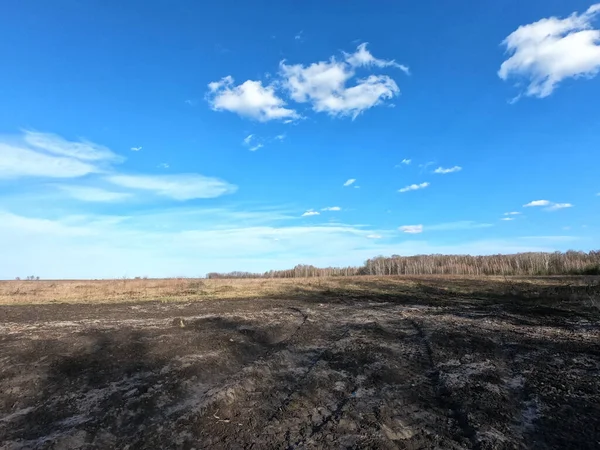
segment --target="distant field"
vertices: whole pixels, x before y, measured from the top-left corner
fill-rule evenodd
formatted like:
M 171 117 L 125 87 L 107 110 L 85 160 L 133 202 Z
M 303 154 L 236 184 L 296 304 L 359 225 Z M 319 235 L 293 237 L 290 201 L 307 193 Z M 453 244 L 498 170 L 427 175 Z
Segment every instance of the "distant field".
M 267 279 L 200 279 L 180 278 L 156 279 L 77 280 L 0 281 L 0 305 L 23 304 L 68 303 L 114 303 L 136 301 L 172 301 L 255 298 L 285 298 L 303 296 L 371 296 L 394 295 L 400 291 L 406 294 L 413 291 L 420 295 L 422 286 L 436 287 L 450 293 L 473 292 L 479 290 L 504 293 L 511 291 L 535 295 L 532 291 L 543 289 L 547 292 L 574 295 L 578 293 L 585 296 L 585 287 L 598 285 L 600 277 L 588 276 L 508 277 L 497 277 L 439 276 L 375 276 Z
M 140 449 L 303 448 L 440 449 L 598 449 L 600 444 L 600 292 L 598 277 L 486 278 L 423 276 L 264 280 L 211 280 L 13 281 L 0 283 L 0 449 Z

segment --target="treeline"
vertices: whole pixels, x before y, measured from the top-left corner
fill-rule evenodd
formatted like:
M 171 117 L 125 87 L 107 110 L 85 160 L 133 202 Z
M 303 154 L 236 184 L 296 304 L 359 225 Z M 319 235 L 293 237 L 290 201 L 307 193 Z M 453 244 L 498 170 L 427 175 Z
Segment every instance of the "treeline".
M 239 278 L 289 278 L 376 275 L 380 276 L 391 275 L 517 275 L 525 276 L 540 275 L 574 275 L 579 274 L 600 275 L 600 251 L 581 252 L 577 251 L 546 253 L 536 252 L 507 255 L 474 256 L 466 255 L 421 255 L 405 257 L 394 255 L 390 257 L 379 256 L 366 261 L 362 267 L 338 267 L 318 268 L 311 265 L 299 265 L 289 270 L 270 271 L 263 273 L 237 272 L 225 273 L 208 273 L 207 278 L 216 279 Z

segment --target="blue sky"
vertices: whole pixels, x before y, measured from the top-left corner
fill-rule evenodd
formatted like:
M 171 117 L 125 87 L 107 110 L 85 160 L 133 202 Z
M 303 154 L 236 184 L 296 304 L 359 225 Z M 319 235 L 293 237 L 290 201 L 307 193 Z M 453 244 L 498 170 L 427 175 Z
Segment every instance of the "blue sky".
M 382 254 L 464 253 L 479 254 L 599 248 L 600 164 L 600 3 L 577 1 L 432 2 L 392 2 L 375 6 L 373 2 L 261 1 L 246 2 L 86 1 L 35 2 L 27 0 L 5 6 L 0 22 L 0 279 L 33 274 L 43 277 L 197 276 L 212 271 L 280 269 L 304 263 L 321 266 L 361 264 L 366 258 Z

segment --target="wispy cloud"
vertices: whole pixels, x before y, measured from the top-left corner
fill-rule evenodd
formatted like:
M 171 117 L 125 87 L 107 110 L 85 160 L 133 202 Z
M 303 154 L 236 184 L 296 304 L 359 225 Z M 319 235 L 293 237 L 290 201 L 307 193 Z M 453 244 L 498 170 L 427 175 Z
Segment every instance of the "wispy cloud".
M 512 221 L 515 219 L 512 217 L 504 217 L 499 220 L 506 221 Z
M 122 157 L 116 154 L 106 147 L 94 143 L 86 140 L 74 141 L 68 141 L 57 135 L 49 133 L 44 133 L 29 131 L 24 131 L 24 139 L 26 143 L 33 147 L 53 154 L 85 161 L 123 161 Z
M 280 135 L 276 135 L 274 139 L 278 141 L 282 141 L 285 140 L 286 136 L 286 134 L 278 134 Z
M 214 111 L 227 111 L 235 113 L 241 116 L 264 122 L 273 120 L 296 119 L 300 117 L 296 111 L 285 107 L 286 102 L 275 93 L 275 88 L 273 85 L 263 86 L 261 81 L 248 80 L 239 85 L 235 85 L 234 80 L 231 76 L 227 76 L 216 82 L 208 83 L 209 91 L 205 97 Z
M 163 163 L 165 162 L 161 163 L 156 167 L 164 169 L 167 169 L 171 166 L 167 163 Z
M 513 212 L 508 212 L 504 213 L 505 216 L 509 216 L 518 215 L 522 214 L 520 212 L 512 211 Z
M 302 214 L 303 217 L 312 216 L 320 215 L 320 213 L 319 212 L 312 209 L 308 210 Z
M 136 152 L 141 151 L 143 147 L 141 146 L 137 147 L 131 147 L 131 149 L 129 150 Z
M 403 166 L 401 165 L 410 165 L 412 161 L 411 159 L 403 159 L 399 165 L 398 163 L 395 167 L 395 168 L 399 168 Z
M 72 198 L 86 202 L 108 202 L 106 203 L 123 201 L 134 197 L 131 193 L 109 191 L 104 189 L 93 187 L 70 185 L 59 185 L 58 188 Z
M 365 236 L 370 239 L 380 239 L 384 236 L 377 234 L 372 234 Z
M 253 152 L 259 150 L 261 148 L 263 148 L 263 144 L 260 144 L 259 142 L 259 144 L 252 146 L 249 150 Z
M 75 178 L 94 173 L 105 171 L 111 164 L 120 162 L 124 159 L 107 148 L 88 141 L 68 141 L 54 134 L 25 131 L 21 136 L 5 136 L 0 138 L 0 178 L 40 177 L 55 178 Z
M 417 184 L 413 184 L 400 189 L 399 190 L 398 192 L 403 193 L 416 190 L 423 189 L 429 186 L 431 184 L 428 182 L 422 182 L 424 183 Z
M 513 76 L 526 80 L 529 84 L 523 95 L 541 98 L 549 96 L 562 80 L 569 78 L 590 77 L 597 75 L 600 69 L 600 30 L 593 28 L 592 22 L 600 11 L 600 3 L 591 6 L 587 11 L 581 14 L 574 13 L 563 19 L 555 17 L 545 18 L 533 23 L 521 26 L 502 42 L 510 56 L 502 64 L 498 74 L 503 81 Z
M 448 168 L 438 167 L 438 168 L 434 170 L 434 173 L 439 174 L 447 174 L 461 171 L 462 169 L 462 167 L 458 166 L 454 166 L 450 168 Z
M 179 174 L 177 175 L 111 175 L 104 178 L 109 182 L 126 188 L 145 191 L 149 191 L 158 195 L 168 197 L 180 201 L 193 199 L 218 197 L 227 194 L 231 194 L 237 190 L 237 186 L 231 184 L 219 179 L 195 174 Z
M 356 182 L 356 179 L 349 179 L 342 185 L 345 187 L 347 187 L 351 185 Z
M 494 224 L 486 223 L 481 223 L 473 221 L 467 220 L 462 221 L 458 221 L 438 224 L 425 226 L 425 230 L 430 231 L 448 231 L 465 230 L 485 228 L 492 227 Z
M 419 234 L 423 232 L 423 225 L 405 225 L 399 227 L 399 230 L 405 233 L 410 234 Z
M 254 139 L 254 135 L 253 134 L 249 134 L 245 139 L 244 137 L 243 143 L 246 145 L 251 145 L 252 140 Z
M 321 209 L 321 211 L 341 211 L 341 208 L 338 206 L 333 206 L 331 207 L 326 207 Z
M 575 205 L 568 203 L 555 203 L 551 205 L 545 209 L 549 211 L 554 211 L 562 209 L 571 208 Z
M 192 106 L 192 107 L 197 105 L 198 104 L 198 100 L 194 99 L 186 99 L 185 102 L 187 105 Z

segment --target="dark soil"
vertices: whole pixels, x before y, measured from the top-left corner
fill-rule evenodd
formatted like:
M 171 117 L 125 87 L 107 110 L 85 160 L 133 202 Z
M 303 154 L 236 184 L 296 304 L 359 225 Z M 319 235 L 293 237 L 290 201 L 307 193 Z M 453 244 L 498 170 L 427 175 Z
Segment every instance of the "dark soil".
M 542 291 L 533 298 L 490 291 L 458 295 L 428 284 L 417 293 L 350 299 L 335 291 L 314 298 L 304 295 L 289 299 L 105 305 L 0 306 L 0 448 L 90 449 L 95 448 L 143 449 L 261 448 L 542 449 L 600 449 L 600 328 L 597 311 L 583 300 L 567 302 Z

